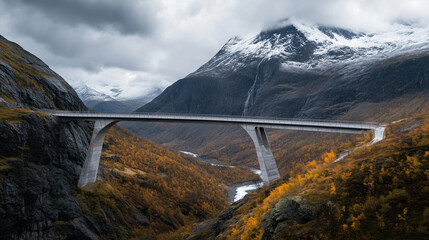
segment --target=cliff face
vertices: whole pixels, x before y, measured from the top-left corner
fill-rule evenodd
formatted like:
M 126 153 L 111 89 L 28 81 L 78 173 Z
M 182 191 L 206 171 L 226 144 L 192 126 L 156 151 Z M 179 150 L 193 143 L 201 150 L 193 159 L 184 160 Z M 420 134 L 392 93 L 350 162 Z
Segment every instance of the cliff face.
M 65 81 L 38 58 L 24 50 L 18 45 L 0 37 L 0 216 L 0 239 L 43 239 L 56 238 L 63 239 L 68 237 L 80 239 L 95 239 L 93 226 L 91 218 L 83 216 L 80 212 L 80 207 L 73 197 L 77 190 L 77 181 L 86 153 L 89 142 L 88 130 L 92 127 L 85 123 L 65 122 L 53 117 L 34 110 L 39 109 L 78 110 L 87 110 L 73 89 Z
M 89 126 L 72 122 L 66 123 L 40 113 L 20 109 L 0 108 L 0 115 L 9 116 L 7 120 L 3 118 L 0 122 L 0 160 L 1 164 L 0 171 L 1 182 L 0 187 L 0 223 L 1 239 L 46 239 L 64 236 L 72 236 L 83 239 L 89 239 L 92 234 L 87 228 L 91 225 L 88 219 L 80 214 L 80 207 L 73 197 L 77 190 L 76 185 L 86 153 L 89 137 L 86 130 Z M 15 120 L 11 120 L 10 116 L 16 116 Z

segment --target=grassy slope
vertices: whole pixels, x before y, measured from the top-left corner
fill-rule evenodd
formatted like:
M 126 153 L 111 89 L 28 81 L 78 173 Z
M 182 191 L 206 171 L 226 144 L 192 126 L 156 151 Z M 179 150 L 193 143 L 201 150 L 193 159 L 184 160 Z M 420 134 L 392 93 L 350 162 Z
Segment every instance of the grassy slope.
M 306 166 L 291 172 L 288 177 L 251 194 L 247 201 L 235 211 L 234 216 L 229 220 L 227 229 L 218 234 L 218 239 L 260 239 L 263 233 L 261 226 L 266 213 L 272 209 L 279 200 L 285 197 L 300 195 L 306 197 L 316 212 L 314 219 L 304 224 L 299 224 L 293 221 L 287 221 L 287 227 L 283 227 L 276 236 L 282 239 L 423 239 L 429 237 L 429 114 L 422 115 L 393 123 L 388 130 L 386 139 L 374 145 L 355 150 L 350 156 L 338 163 L 330 163 L 336 158 L 329 154 L 324 154 L 322 159 L 309 162 Z M 199 234 L 206 237 L 214 237 L 214 232 L 208 231 Z

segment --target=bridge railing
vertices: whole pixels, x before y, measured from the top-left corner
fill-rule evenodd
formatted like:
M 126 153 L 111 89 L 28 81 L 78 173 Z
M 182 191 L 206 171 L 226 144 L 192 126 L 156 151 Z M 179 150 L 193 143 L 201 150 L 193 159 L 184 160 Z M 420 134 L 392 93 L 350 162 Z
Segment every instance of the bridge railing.
M 86 116 L 89 114 L 100 117 L 120 117 L 121 115 L 148 116 L 155 116 L 153 115 L 162 116 L 169 116 L 173 117 L 176 116 L 180 116 L 194 118 L 216 118 L 239 119 L 256 119 L 260 120 L 283 121 L 300 121 L 311 122 L 318 123 L 316 122 L 333 123 L 340 123 L 357 124 L 380 125 L 384 125 L 383 123 L 371 122 L 354 121 L 346 120 L 340 120 L 318 119 L 292 118 L 267 117 L 263 116 L 258 116 L 226 115 L 218 115 L 198 114 L 176 113 L 169 113 L 147 112 L 143 112 L 121 113 L 101 113 L 93 111 L 81 111 L 77 112 L 69 111 L 55 110 L 57 111 L 48 111 L 54 114 L 70 114 L 75 115 L 81 114 L 82 117 Z

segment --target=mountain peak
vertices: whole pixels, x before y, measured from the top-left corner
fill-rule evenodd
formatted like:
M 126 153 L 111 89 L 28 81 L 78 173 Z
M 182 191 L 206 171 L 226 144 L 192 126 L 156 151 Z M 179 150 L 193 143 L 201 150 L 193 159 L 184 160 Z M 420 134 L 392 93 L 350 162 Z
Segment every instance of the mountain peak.
M 372 33 L 355 32 L 350 30 L 330 26 L 300 23 L 295 21 L 288 21 L 288 25 L 280 26 L 263 31 L 255 36 L 231 38 L 213 58 L 191 75 L 208 75 L 215 76 L 240 69 L 252 62 L 259 62 L 264 59 L 278 59 L 286 67 L 293 66 L 308 69 L 324 69 L 347 64 L 359 64 L 371 62 L 401 55 L 425 51 L 429 51 L 429 29 L 399 24 L 391 31 Z

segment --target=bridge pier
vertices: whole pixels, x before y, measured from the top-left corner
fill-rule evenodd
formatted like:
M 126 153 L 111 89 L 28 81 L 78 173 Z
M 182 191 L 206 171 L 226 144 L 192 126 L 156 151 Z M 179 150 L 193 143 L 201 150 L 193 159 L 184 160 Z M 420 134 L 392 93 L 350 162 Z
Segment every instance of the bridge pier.
M 268 184 L 280 178 L 280 175 L 276 163 L 274 159 L 265 129 L 262 127 L 258 127 L 251 125 L 241 125 L 243 128 L 249 135 L 253 141 L 256 151 L 260 168 L 262 175 L 262 179 L 264 184 Z
M 85 162 L 82 169 L 78 184 L 78 187 L 82 187 L 89 183 L 95 182 L 96 181 L 103 144 L 104 139 L 108 131 L 117 121 L 109 120 L 96 120 L 94 123 L 94 127 L 90 144 L 87 154 Z

